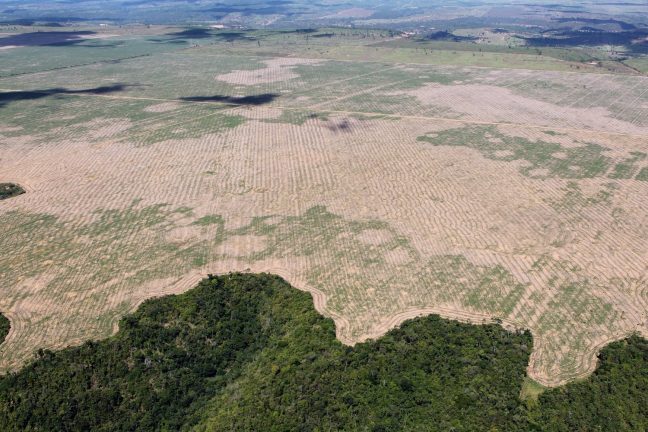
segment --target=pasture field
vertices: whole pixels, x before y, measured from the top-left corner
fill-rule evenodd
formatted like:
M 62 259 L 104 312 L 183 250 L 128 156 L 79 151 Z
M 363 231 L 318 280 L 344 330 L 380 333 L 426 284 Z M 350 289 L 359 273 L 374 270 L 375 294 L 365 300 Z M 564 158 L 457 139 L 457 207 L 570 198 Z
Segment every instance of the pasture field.
M 313 295 L 318 311 L 335 320 L 338 339 L 350 344 L 379 336 L 410 317 L 432 313 L 474 323 L 498 321 L 509 327 L 530 329 L 535 340 L 528 375 L 545 386 L 555 386 L 593 372 L 599 349 L 636 331 L 648 337 L 648 77 L 627 72 L 614 74 L 543 56 L 487 52 L 498 60 L 482 60 L 479 56 L 438 54 L 438 60 L 413 61 L 412 48 L 371 46 L 392 39 L 386 32 L 349 32 L 334 37 L 314 37 L 324 31 L 306 36 L 298 31 L 239 33 L 181 43 L 172 50 L 137 51 L 144 55 L 64 64 L 44 52 L 32 51 L 34 65 L 0 78 L 0 181 L 20 184 L 28 193 L 0 202 L 0 309 L 11 321 L 11 329 L 0 349 L 0 369 L 16 369 L 30 360 L 37 349 L 60 347 L 114 334 L 119 318 L 148 298 L 188 290 L 207 274 L 234 271 L 273 272 Z M 0 53 L 17 58 L 35 47 L 16 47 Z M 65 59 L 77 46 L 55 47 Z

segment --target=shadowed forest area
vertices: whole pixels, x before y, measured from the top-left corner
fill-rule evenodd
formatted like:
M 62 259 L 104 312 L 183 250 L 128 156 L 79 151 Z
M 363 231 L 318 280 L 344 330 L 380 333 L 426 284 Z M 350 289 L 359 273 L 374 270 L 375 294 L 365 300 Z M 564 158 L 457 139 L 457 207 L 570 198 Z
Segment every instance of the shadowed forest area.
M 336 340 L 333 322 L 315 312 L 310 295 L 295 289 L 278 277 L 269 275 L 232 274 L 220 277 L 211 276 L 185 294 L 146 301 L 137 312 L 122 319 L 119 331 L 113 338 L 55 352 L 41 350 L 32 365 L 0 379 L 0 428 L 5 431 L 160 430 L 303 430 L 351 430 L 384 431 L 404 430 L 505 431 L 645 430 L 648 425 L 648 341 L 635 336 L 612 344 L 601 352 L 599 369 L 590 378 L 542 393 L 538 399 L 522 402 L 519 397 L 532 344 L 529 332 L 510 333 L 498 325 L 470 325 L 431 316 L 411 320 L 377 340 L 346 347 Z
M 0 343 L 4 342 L 5 339 L 10 329 L 10 322 L 5 316 L 0 313 Z

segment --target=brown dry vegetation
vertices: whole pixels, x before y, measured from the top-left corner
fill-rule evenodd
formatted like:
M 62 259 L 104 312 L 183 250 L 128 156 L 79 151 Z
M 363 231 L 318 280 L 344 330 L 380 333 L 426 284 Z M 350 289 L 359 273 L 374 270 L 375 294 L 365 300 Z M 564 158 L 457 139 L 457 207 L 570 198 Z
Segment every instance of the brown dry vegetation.
M 339 338 L 348 344 L 379 336 L 409 317 L 429 313 L 479 323 L 497 318 L 509 326 L 530 328 L 536 338 L 528 374 L 540 383 L 553 386 L 593 371 L 597 351 L 604 345 L 636 330 L 648 336 L 648 227 L 645 208 L 648 185 L 640 176 L 648 154 L 647 118 L 633 107 L 617 106 L 597 98 L 613 78 L 565 74 L 565 80 L 587 80 L 596 100 L 561 105 L 559 92 L 536 94 L 532 84 L 560 77 L 537 72 L 416 69 L 432 73 L 473 74 L 472 82 L 495 76 L 511 84 L 465 82 L 403 86 L 404 77 L 376 83 L 385 71 L 361 72 L 302 90 L 298 84 L 303 68 L 325 68 L 327 64 L 291 59 L 265 60 L 266 68 L 215 74 L 217 81 L 263 90 L 275 83 L 285 90 L 281 98 L 267 106 L 223 108 L 211 112 L 209 106 L 138 94 L 135 102 L 125 96 L 109 96 L 115 105 L 148 101 L 140 110 L 157 117 L 92 119 L 73 129 L 31 131 L 0 123 L 2 174 L 31 188 L 22 199 L 0 204 L 0 222 L 8 234 L 0 238 L 0 309 L 12 320 L 12 330 L 0 351 L 2 369 L 19 368 L 38 347 L 57 347 L 111 334 L 118 319 L 148 297 L 187 290 L 206 274 L 234 271 L 273 272 L 313 294 L 318 311 L 335 319 Z M 227 128 L 214 127 L 224 113 L 246 121 Z M 626 93 L 646 83 L 644 78 L 625 78 Z M 203 128 L 197 136 L 173 135 L 192 126 Z M 523 76 L 530 89 L 514 85 L 511 76 Z M 106 96 L 77 97 L 83 104 Z M 352 92 L 343 89 L 357 79 Z M 160 125 L 170 132 L 160 137 Z

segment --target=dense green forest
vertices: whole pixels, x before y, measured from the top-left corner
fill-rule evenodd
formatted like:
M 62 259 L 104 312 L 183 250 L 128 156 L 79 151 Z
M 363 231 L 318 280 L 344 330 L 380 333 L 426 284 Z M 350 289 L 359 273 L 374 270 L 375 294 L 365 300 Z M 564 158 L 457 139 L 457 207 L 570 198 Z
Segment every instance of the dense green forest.
M 189 430 L 310 431 L 346 430 L 371 431 L 541 431 L 646 430 L 648 414 L 648 341 L 635 337 L 611 345 L 601 353 L 601 366 L 591 378 L 543 393 L 536 403 L 523 403 L 519 397 L 532 344 L 530 333 L 510 333 L 497 325 L 473 326 L 430 316 L 409 321 L 378 340 L 347 347 L 336 341 L 333 322 L 316 313 L 309 295 L 294 289 L 281 279 L 270 275 L 234 274 L 206 279 L 186 294 L 150 300 L 121 321 L 119 333 L 109 339 L 55 352 L 41 351 L 33 364 L 0 379 L 0 430 L 65 431 Z
M 11 198 L 21 194 L 25 193 L 24 189 L 17 185 L 12 183 L 0 183 L 0 200 Z
M 5 316 L 0 313 L 0 343 L 2 343 L 5 339 L 10 329 L 10 322 Z

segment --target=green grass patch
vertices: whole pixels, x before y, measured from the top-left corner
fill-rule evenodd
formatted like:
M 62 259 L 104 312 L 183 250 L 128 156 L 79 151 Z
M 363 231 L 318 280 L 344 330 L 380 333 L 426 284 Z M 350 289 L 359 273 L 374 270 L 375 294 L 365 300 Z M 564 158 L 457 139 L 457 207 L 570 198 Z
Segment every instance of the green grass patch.
M 324 121 L 328 120 L 327 113 L 319 112 L 311 112 L 299 110 L 288 109 L 284 109 L 279 117 L 275 118 L 266 119 L 262 120 L 267 123 L 273 123 L 290 124 L 300 126 L 305 124 L 308 120 L 316 119 Z
M 633 177 L 639 170 L 637 163 L 644 161 L 646 158 L 646 153 L 640 152 L 631 152 L 629 157 L 615 165 L 612 172 L 609 175 L 610 178 L 617 179 L 629 179 Z
M 153 126 L 150 124 L 140 128 L 133 128 L 127 133 L 122 134 L 122 141 L 127 142 L 131 142 L 138 146 L 143 146 L 152 145 L 163 141 L 197 138 L 209 134 L 216 134 L 228 129 L 232 129 L 244 124 L 247 120 L 244 116 L 221 113 L 219 109 L 212 109 L 206 113 L 198 114 L 197 118 L 191 115 L 191 112 L 187 112 L 183 115 L 157 122 Z
M 419 141 L 427 142 L 436 146 L 455 146 L 472 148 L 479 151 L 484 157 L 495 160 L 508 161 L 515 161 L 522 160 L 528 162 L 519 169 L 520 173 L 526 176 L 537 178 L 557 177 L 578 179 L 599 177 L 605 175 L 612 163 L 612 159 L 602 154 L 608 149 L 599 145 L 591 143 L 584 143 L 581 147 L 569 148 L 562 147 L 558 144 L 540 140 L 534 141 L 519 137 L 512 137 L 499 132 L 495 126 L 470 126 L 459 128 L 451 129 L 419 137 Z
M 645 167 L 641 169 L 635 178 L 635 180 L 644 181 L 648 181 L 648 167 Z
M 532 408 L 536 408 L 538 405 L 538 398 L 547 388 L 526 376 L 523 382 L 521 391 L 520 395 L 520 399 L 527 404 L 528 407 Z
M 192 223 L 195 225 L 203 226 L 216 225 L 223 225 L 224 223 L 222 216 L 218 215 L 209 215 L 202 217 Z
M 504 317 L 508 317 L 528 287 L 520 283 L 501 266 L 476 266 L 460 255 L 439 256 L 432 259 L 423 259 L 412 245 L 410 239 L 401 235 L 388 224 L 377 220 L 347 220 L 330 212 L 325 206 L 316 206 L 297 216 L 267 218 L 255 218 L 248 226 L 222 232 L 224 240 L 232 236 L 262 236 L 265 240 L 263 249 L 244 258 L 251 262 L 264 259 L 294 256 L 300 259 L 309 260 L 316 257 L 317 263 L 309 266 L 305 273 L 308 283 L 326 294 L 328 308 L 344 316 L 353 316 L 348 331 L 350 337 L 366 332 L 380 317 L 389 316 L 405 309 L 425 305 L 459 301 L 468 307 Z M 374 231 L 379 231 L 384 238 L 383 242 L 368 245 L 364 237 Z M 342 262 L 349 267 L 357 270 L 348 274 L 337 272 Z M 403 290 L 409 294 L 406 298 L 398 296 Z M 396 262 L 389 258 L 395 254 L 400 258 Z M 358 309 L 365 311 L 366 315 L 357 314 Z M 385 297 L 393 300 L 385 303 Z
M 598 205 L 608 206 L 612 204 L 612 199 L 617 188 L 617 186 L 613 183 L 604 184 L 595 194 L 587 195 L 582 191 L 579 185 L 576 181 L 569 181 L 563 190 L 565 194 L 558 200 L 553 200 L 549 203 L 557 210 L 579 210 L 588 207 Z

